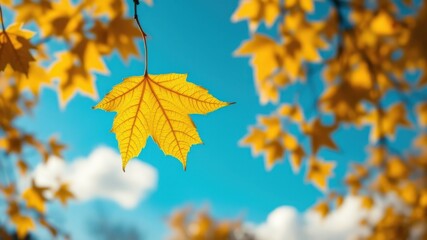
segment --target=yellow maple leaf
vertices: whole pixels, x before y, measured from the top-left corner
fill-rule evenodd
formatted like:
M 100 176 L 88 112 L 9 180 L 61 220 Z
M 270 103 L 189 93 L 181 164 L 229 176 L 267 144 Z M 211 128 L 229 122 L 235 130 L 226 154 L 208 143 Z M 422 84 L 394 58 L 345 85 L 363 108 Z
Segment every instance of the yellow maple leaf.
M 26 202 L 28 208 L 32 208 L 36 210 L 41 213 L 44 213 L 46 209 L 45 203 L 46 201 L 46 197 L 45 199 L 44 192 L 49 189 L 45 187 L 40 187 L 36 185 L 35 181 L 33 179 L 31 187 L 24 191 L 22 195 L 22 197 Z
M 258 156 L 263 150 L 266 144 L 265 142 L 266 138 L 266 134 L 265 131 L 255 127 L 254 127 L 250 129 L 250 133 L 245 136 L 240 142 L 239 144 L 242 146 L 249 146 L 251 147 L 251 151 L 253 156 Z
M 98 49 L 100 53 L 105 54 L 110 54 L 116 48 L 124 60 L 128 60 L 130 56 L 134 55 L 135 56 L 139 55 L 138 49 L 135 43 L 134 38 L 140 38 L 140 32 L 138 28 L 134 25 L 132 19 L 125 18 L 122 16 L 117 16 L 107 23 L 107 24 L 99 20 L 95 21 L 91 31 L 96 37 L 95 41 Z
M 327 216 L 330 211 L 330 209 L 328 203 L 324 201 L 323 201 L 319 203 L 312 209 L 317 213 L 323 218 Z
M 122 15 L 125 11 L 126 10 L 125 6 L 127 6 L 120 0 L 86 0 L 87 4 L 89 5 L 88 7 L 93 9 L 93 15 L 96 16 L 105 15 L 112 19 L 113 18 L 118 15 Z
M 19 22 L 26 23 L 34 20 L 36 22 L 39 24 L 43 22 L 44 18 L 47 14 L 52 8 L 52 1 L 46 0 L 33 1 L 31 0 L 24 0 L 17 4 L 14 8 L 14 9 L 16 13 L 16 22 Z
M 66 146 L 58 142 L 56 138 L 53 137 L 49 139 L 49 143 L 50 151 L 51 154 L 60 158 L 62 158 L 62 152 L 66 147 Z
M 43 17 L 43 22 L 39 25 L 42 32 L 44 36 L 49 36 L 53 35 L 67 39 L 71 39 L 72 35 L 80 36 L 83 29 L 83 15 L 79 13 L 84 6 L 83 3 L 76 6 L 72 4 L 72 2 L 68 0 L 60 0 L 60 1 L 52 3 L 52 9 L 46 13 Z
M 255 31 L 258 27 L 261 21 L 265 21 L 266 24 L 269 28 L 273 25 L 280 14 L 280 0 L 242 0 L 238 8 L 235 12 L 232 17 L 232 22 L 237 22 L 243 20 L 248 20 L 250 30 Z
M 272 78 L 277 70 L 280 66 L 280 60 L 283 54 L 283 49 L 271 38 L 267 36 L 255 33 L 251 39 L 241 44 L 241 46 L 235 51 L 234 55 L 239 56 L 251 56 L 251 64 L 254 69 L 255 80 L 260 96 L 260 100 L 262 104 L 272 102 L 276 103 L 279 99 L 279 95 L 277 87 L 275 86 Z
M 276 163 L 281 160 L 282 160 L 283 156 L 284 156 L 285 150 L 282 145 L 279 141 L 273 141 L 265 145 L 264 149 L 265 153 L 265 160 L 266 168 L 267 170 L 271 170 L 275 163 Z
M 112 131 L 116 134 L 122 158 L 122 164 L 123 170 L 130 159 L 139 155 L 140 151 L 145 147 L 147 138 L 151 135 L 153 139 L 163 151 L 167 155 L 171 155 L 180 160 L 185 170 L 186 166 L 187 155 L 192 145 L 202 143 L 198 133 L 194 124 L 188 114 L 206 114 L 213 111 L 230 104 L 219 100 L 209 94 L 207 90 L 186 81 L 187 74 L 163 74 L 159 75 L 135 76 L 126 78 L 123 82 L 114 87 L 112 91 L 105 96 L 94 108 L 109 111 L 116 111 L 117 115 L 114 121 Z
M 320 160 L 318 160 L 313 157 L 310 158 L 309 165 L 307 175 L 307 179 L 312 182 L 319 188 L 324 191 L 327 189 L 327 179 L 331 177 L 333 173 L 333 169 L 335 168 L 335 163 L 333 162 L 327 162 Z
M 15 225 L 17 234 L 20 239 L 22 239 L 27 236 L 30 231 L 35 229 L 36 227 L 34 222 L 31 217 L 23 215 L 20 212 L 20 208 L 17 202 L 13 201 L 12 200 L 9 204 L 7 211 L 8 216 L 10 217 L 10 221 Z
M 385 137 L 394 138 L 396 131 L 397 127 L 400 126 L 409 128 L 412 126 L 411 122 L 407 118 L 407 113 L 405 105 L 402 103 L 393 104 L 389 109 L 385 110 L 381 109 L 373 109 L 366 117 L 364 121 L 372 125 L 371 133 L 370 138 L 372 142 L 374 142 L 381 138 Z
M 335 124 L 330 126 L 324 125 L 322 123 L 319 117 L 316 120 L 309 124 L 303 124 L 302 127 L 303 132 L 310 137 L 311 141 L 312 148 L 312 152 L 315 153 L 322 147 L 327 147 L 331 149 L 337 150 L 337 147 L 335 143 L 331 138 L 332 133 L 337 129 L 338 125 Z
M 54 197 L 60 201 L 63 205 L 66 205 L 69 200 L 75 198 L 74 194 L 69 190 L 69 188 L 68 184 L 64 183 L 60 185 L 60 186 L 56 192 L 54 193 Z
M 277 116 L 263 116 L 259 118 L 259 121 L 265 128 L 266 139 L 269 140 L 273 140 L 277 138 L 278 138 L 282 131 L 281 121 L 279 117 Z
M 298 145 L 296 149 L 295 149 L 290 152 L 290 156 L 291 166 L 294 173 L 298 172 L 300 170 L 302 163 L 303 159 L 306 155 L 306 154 L 302 146 L 300 145 Z
M 287 117 L 293 121 L 297 123 L 301 123 L 304 119 L 304 118 L 302 110 L 299 106 L 295 105 L 282 104 L 279 109 L 278 112 L 280 115 Z
M 370 27 L 371 31 L 378 35 L 385 35 L 387 36 L 396 33 L 397 28 L 397 24 L 395 19 L 388 13 L 384 11 L 381 11 L 373 18 Z
M 12 215 L 10 219 L 11 221 L 16 227 L 17 234 L 20 239 L 24 239 L 30 231 L 35 229 L 37 227 L 36 226 L 32 218 L 30 217 L 19 214 L 14 214 L 16 215 Z
M 90 70 L 106 74 L 108 72 L 100 55 L 93 42 L 89 41 L 81 41 L 85 43 L 79 44 L 69 52 L 62 52 L 56 55 L 59 60 L 53 64 L 49 74 L 51 77 L 59 79 L 58 93 L 61 106 L 65 106 L 75 95 L 76 93 L 80 93 L 91 98 L 96 99 L 98 95 L 96 88 L 93 74 L 90 74 Z M 82 64 L 77 64 L 78 61 Z
M 6 30 L 0 31 L 0 71 L 5 71 L 6 66 L 10 65 L 13 70 L 26 74 L 28 73 L 29 66 L 30 62 L 34 60 L 30 52 L 32 46 L 29 39 L 33 37 L 34 33 L 30 31 L 21 28 L 21 25 L 15 24 L 11 24 Z
M 42 67 L 38 65 L 38 62 L 33 61 L 29 63 L 29 68 L 27 74 L 15 71 L 9 66 L 5 68 L 4 74 L 5 78 L 14 79 L 17 83 L 18 88 L 21 93 L 27 91 L 31 92 L 35 96 L 39 96 L 40 91 L 42 88 L 42 86 L 52 86 L 51 80 L 46 70 Z

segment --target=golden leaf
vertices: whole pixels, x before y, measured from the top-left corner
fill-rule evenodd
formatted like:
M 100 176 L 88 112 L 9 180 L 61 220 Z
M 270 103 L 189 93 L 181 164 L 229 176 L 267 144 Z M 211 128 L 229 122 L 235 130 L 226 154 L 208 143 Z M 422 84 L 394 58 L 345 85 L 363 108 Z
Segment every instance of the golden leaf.
M 402 179 L 406 177 L 408 173 L 408 169 L 406 165 L 402 160 L 397 157 L 393 157 L 389 159 L 386 166 L 386 170 L 387 176 L 393 179 Z
M 302 127 L 303 132 L 310 137 L 311 140 L 312 150 L 313 153 L 317 153 L 320 148 L 324 146 L 325 147 L 327 147 L 331 149 L 337 150 L 337 146 L 331 138 L 331 134 L 337 129 L 337 125 L 336 124 L 329 126 L 324 125 L 322 124 L 320 119 L 318 118 L 309 124 L 303 124 Z
M 266 133 L 262 130 L 254 127 L 250 129 L 250 133 L 243 138 L 240 143 L 241 146 L 249 146 L 251 147 L 252 155 L 254 156 L 258 156 L 264 148 L 266 144 L 265 142 L 266 138 Z
M 49 143 L 50 150 L 51 154 L 60 158 L 62 158 L 62 152 L 66 147 L 66 146 L 58 142 L 56 138 L 50 138 Z
M 280 66 L 280 59 L 283 54 L 283 49 L 271 38 L 267 36 L 259 34 L 254 34 L 252 38 L 246 42 L 242 43 L 238 50 L 236 50 L 234 54 L 237 56 L 243 56 L 252 55 L 251 62 L 254 69 L 255 79 L 256 85 L 258 89 L 258 93 L 260 94 L 260 100 L 263 105 L 269 102 L 278 102 L 278 91 L 273 82 L 269 80 L 273 77 L 275 72 Z
M 299 107 L 295 105 L 282 104 L 280 107 L 278 112 L 280 115 L 288 117 L 288 118 L 297 123 L 301 123 L 304 119 L 303 113 L 300 107 Z
M 374 204 L 374 199 L 373 201 L 372 197 L 367 196 L 363 196 L 361 199 L 361 204 L 362 208 L 369 209 L 371 209 Z
M 303 159 L 306 155 L 304 150 L 299 144 L 296 149 L 292 150 L 290 153 L 290 158 L 292 169 L 294 172 L 298 172 L 300 170 L 302 163 Z
M 382 165 L 385 161 L 387 156 L 387 152 L 385 148 L 383 147 L 374 147 L 370 149 L 371 158 L 370 156 L 369 163 L 372 164 L 374 166 L 378 167 Z
M 31 217 L 22 215 L 20 212 L 20 209 L 18 203 L 14 201 L 13 201 L 9 203 L 9 205 L 7 211 L 8 216 L 10 217 L 10 221 L 15 225 L 18 237 L 22 239 L 27 236 L 30 231 L 35 229 L 36 227 L 35 223 L 34 222 Z
M 285 153 L 285 149 L 283 148 L 281 143 L 278 141 L 273 141 L 265 145 L 264 149 L 265 153 L 265 160 L 266 168 L 267 170 L 271 170 L 275 163 L 276 163 L 282 159 Z
M 40 187 L 36 185 L 35 181 L 33 180 L 30 188 L 29 188 L 23 192 L 22 197 L 26 202 L 28 208 L 32 208 L 36 210 L 41 213 L 44 213 L 46 209 L 45 206 L 46 199 L 44 195 L 44 192 L 49 189 L 45 187 Z
M 308 180 L 314 183 L 314 185 L 324 191 L 327 189 L 327 182 L 328 178 L 332 177 L 333 173 L 333 169 L 335 168 L 335 163 L 333 162 L 327 162 L 320 160 L 318 160 L 313 157 L 311 157 L 309 163 L 307 175 L 307 180 Z
M 422 151 L 426 151 L 427 149 L 427 134 L 425 133 L 423 133 L 419 135 L 413 142 L 413 146 L 418 149 Z
M 62 183 L 58 189 L 54 194 L 54 198 L 59 199 L 60 202 L 64 205 L 66 205 L 69 200 L 75 198 L 74 194 L 69 190 L 69 188 L 68 184 L 64 183 L 63 184 Z
M 345 181 L 346 185 L 350 188 L 350 192 L 353 194 L 357 194 L 361 187 L 362 186 L 361 183 L 360 177 L 355 174 L 348 174 L 346 177 Z
M 258 27 L 261 21 L 265 21 L 266 24 L 269 28 L 273 25 L 280 14 L 280 0 L 242 0 L 238 8 L 235 12 L 232 17 L 232 21 L 235 22 L 243 20 L 248 20 L 250 30 L 255 31 Z
M 4 196 L 7 198 L 11 197 L 16 193 L 16 189 L 15 184 L 10 184 L 6 186 L 4 186 L 0 185 L 0 191 L 3 192 Z
M 316 212 L 323 218 L 327 216 L 330 210 L 329 206 L 327 202 L 321 202 L 319 203 L 312 209 Z
M 268 116 L 263 116 L 259 118 L 259 122 L 264 126 L 265 130 L 265 134 L 266 140 L 273 140 L 277 139 L 280 135 L 282 131 L 281 121 L 279 117 L 278 116 L 274 116 L 266 117 Z
M 407 127 L 411 127 L 412 125 L 407 118 L 407 114 L 405 106 L 403 103 L 399 103 L 392 105 L 389 109 L 385 111 L 381 109 L 374 109 L 368 114 L 364 120 L 372 126 L 371 132 L 370 139 L 374 142 L 381 138 L 386 137 L 394 138 L 396 132 L 397 126 Z
M 94 99 L 98 96 L 93 75 L 91 75 L 89 71 L 96 71 L 102 73 L 108 73 L 101 57 L 93 42 L 85 42 L 84 46 L 82 47 L 77 46 L 72 52 L 64 52 L 57 54 L 58 61 L 54 63 L 49 74 L 54 78 L 59 79 L 59 87 L 58 92 L 60 103 L 60 105 L 64 107 L 77 92 Z M 83 64 L 75 64 L 79 61 Z M 82 48 L 86 50 L 79 50 Z
M 19 214 L 16 214 L 11 216 L 11 221 L 16 227 L 17 234 L 20 239 L 24 239 L 30 231 L 35 229 L 37 227 L 36 226 L 32 218 L 30 217 Z
M 86 0 L 89 6 L 88 7 L 93 9 L 93 15 L 96 16 L 102 16 L 104 15 L 112 19 L 118 15 L 122 16 L 126 9 L 125 6 L 121 0 Z
M 117 16 L 106 24 L 100 21 L 95 21 L 91 31 L 96 37 L 95 40 L 96 46 L 101 54 L 110 54 L 116 48 L 124 60 L 128 60 L 130 56 L 134 55 L 135 56 L 139 54 L 138 49 L 135 43 L 134 39 L 141 36 L 138 28 L 134 24 L 132 19 L 128 19 L 121 16 Z
M 48 11 L 52 9 L 52 1 L 46 0 L 32 1 L 34 0 L 24 0 L 19 4 L 13 7 L 16 11 L 16 22 L 20 22 L 25 23 L 35 20 L 38 24 L 42 23 L 42 21 L 48 12 Z
M 58 37 L 62 37 L 67 40 L 71 38 L 73 35 L 78 36 L 83 32 L 83 26 L 84 22 L 83 20 L 83 16 L 80 12 L 83 5 L 81 4 L 77 6 L 73 5 L 71 1 L 67 0 L 60 0 L 60 1 L 52 3 L 52 9 L 46 13 L 43 17 L 43 23 L 39 25 L 42 31 L 44 36 L 49 36 L 54 35 Z
M 374 17 L 371 23 L 370 27 L 373 32 L 378 35 L 391 35 L 395 33 L 396 31 L 397 26 L 396 22 L 392 16 L 388 13 L 383 11 L 381 11 Z
M 340 195 L 339 194 L 336 198 L 336 199 L 335 203 L 337 208 L 341 207 L 344 201 L 344 197 Z
M 29 66 L 30 62 L 34 60 L 30 52 L 31 44 L 28 40 L 33 37 L 34 33 L 27 30 L 21 29 L 21 25 L 16 24 L 12 24 L 4 31 L 0 31 L 0 71 L 4 71 L 7 65 L 9 65 L 16 71 L 26 74 L 28 73 Z
M 187 155 L 192 145 L 202 143 L 195 126 L 188 114 L 206 114 L 213 111 L 230 104 L 220 101 L 208 93 L 207 90 L 186 81 L 187 74 L 164 74 L 162 75 L 153 75 L 128 77 L 121 83 L 114 87 L 112 91 L 106 95 L 103 100 L 94 107 L 97 109 L 102 109 L 108 111 L 116 111 L 117 115 L 114 121 L 112 131 L 116 134 L 122 158 L 122 162 L 123 170 L 131 158 L 138 156 L 140 152 L 145 146 L 147 138 L 151 135 L 153 139 L 163 151 L 167 155 L 171 155 L 180 160 L 185 170 L 186 166 Z

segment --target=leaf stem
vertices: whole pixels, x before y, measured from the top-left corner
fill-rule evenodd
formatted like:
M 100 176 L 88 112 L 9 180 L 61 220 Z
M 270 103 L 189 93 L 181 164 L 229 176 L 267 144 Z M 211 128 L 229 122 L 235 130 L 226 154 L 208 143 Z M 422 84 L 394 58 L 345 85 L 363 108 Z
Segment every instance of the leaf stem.
M 134 2 L 134 18 L 141 32 L 143 38 L 145 55 L 145 69 L 144 76 L 148 76 L 148 55 L 147 38 L 147 34 L 146 34 L 141 26 L 138 15 L 137 10 L 137 5 L 139 5 L 139 0 L 133 0 Z
M 0 20 L 2 28 L 2 31 L 5 32 L 5 27 L 4 22 L 2 8 L 0 3 Z

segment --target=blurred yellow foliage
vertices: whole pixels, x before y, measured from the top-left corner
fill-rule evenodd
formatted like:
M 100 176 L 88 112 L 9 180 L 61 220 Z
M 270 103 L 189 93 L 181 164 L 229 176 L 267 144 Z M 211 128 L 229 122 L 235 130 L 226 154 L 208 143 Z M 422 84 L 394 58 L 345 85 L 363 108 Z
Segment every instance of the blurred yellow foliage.
M 377 205 L 374 197 L 395 196 L 410 209 L 404 214 L 389 208 L 379 222 L 362 221 L 372 229 L 369 239 L 407 239 L 409 233 L 419 226 L 427 226 L 426 190 L 427 164 L 427 139 L 426 135 L 427 117 L 426 91 L 427 79 L 427 33 L 425 29 L 427 22 L 427 6 L 425 2 L 418 3 L 408 0 L 403 1 L 405 7 L 393 1 L 381 0 L 368 2 L 331 0 L 323 1 L 305 1 L 287 0 L 282 1 L 267 1 L 270 9 L 280 9 L 279 15 L 256 14 L 261 8 L 252 1 L 242 1 L 236 11 L 234 20 L 247 20 L 252 27 L 250 39 L 244 41 L 236 51 L 235 56 L 249 56 L 254 74 L 254 80 L 261 104 L 271 103 L 278 108 L 268 117 L 259 118 L 257 125 L 250 128 L 248 135 L 242 139 L 241 145 L 251 147 L 254 156 L 264 155 L 266 168 L 270 169 L 278 162 L 289 159 L 294 170 L 305 164 L 307 165 L 307 179 L 321 190 L 327 189 L 327 180 L 333 175 L 334 163 L 320 161 L 324 148 L 337 151 L 341 145 L 332 135 L 336 130 L 345 134 L 348 125 L 357 129 L 368 128 L 369 132 L 366 162 L 362 164 L 352 164 L 344 181 L 347 188 L 331 195 L 327 200 L 313 208 L 324 216 L 332 212 L 330 202 L 334 201 L 337 208 L 341 205 L 345 194 L 361 195 L 362 205 L 368 212 Z M 408 144 L 408 136 L 401 136 L 402 129 L 415 135 L 413 144 Z M 269 28 L 277 27 L 277 31 L 259 30 L 258 25 L 263 23 Z M 410 71 L 420 73 L 418 78 L 409 76 Z M 253 13 L 255 17 L 241 16 L 242 12 Z M 420 239 L 427 239 L 427 231 L 423 231 Z M 349 135 L 342 141 L 354 141 Z M 289 94 L 282 98 L 283 92 Z M 303 144 L 308 139 L 309 145 Z
M 54 237 L 66 237 L 66 233 L 57 231 L 58 226 L 52 224 L 47 220 L 48 202 L 58 201 L 65 205 L 75 197 L 66 183 L 60 183 L 57 189 L 44 188 L 33 181 L 31 185 L 22 189 L 14 187 L 24 179 L 29 179 L 28 173 L 33 170 L 34 162 L 29 163 L 28 155 L 33 162 L 37 156 L 34 149 L 43 163 L 47 163 L 51 155 L 61 158 L 66 146 L 53 137 L 45 142 L 28 133 L 16 122 L 19 117 L 31 115 L 39 99 L 42 87 L 48 87 L 58 93 L 60 105 L 63 107 L 78 93 L 94 98 L 98 98 L 95 86 L 95 73 L 108 74 L 103 58 L 117 51 L 125 61 L 130 57 L 140 55 L 134 40 L 140 37 L 140 33 L 132 18 L 126 16 L 127 8 L 125 1 L 119 0 L 84 0 L 80 1 L 64 0 L 55 1 L 41 0 L 24 0 L 20 1 L 2 0 L 0 6 L 0 152 L 10 167 L 3 172 L 6 182 L 0 184 L 0 190 L 6 205 L 8 220 L 15 229 L 9 229 L 13 232 L 4 232 L 1 226 L 0 238 L 13 236 L 15 232 L 19 239 L 25 239 L 38 227 L 46 228 Z M 146 4 L 152 4 L 152 0 L 145 0 Z M 9 174 L 16 177 L 10 179 Z M 33 31 L 28 31 L 29 25 Z

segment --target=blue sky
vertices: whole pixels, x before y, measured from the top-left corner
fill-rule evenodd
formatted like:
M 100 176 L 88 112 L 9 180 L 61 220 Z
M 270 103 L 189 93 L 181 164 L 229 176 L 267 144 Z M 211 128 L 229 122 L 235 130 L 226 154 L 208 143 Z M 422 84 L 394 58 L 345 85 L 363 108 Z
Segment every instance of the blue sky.
M 191 204 L 198 206 L 209 205 L 215 217 L 235 219 L 243 215 L 247 220 L 260 223 L 275 208 L 282 205 L 292 205 L 301 212 L 313 205 L 323 194 L 313 186 L 305 182 L 305 168 L 298 174 L 293 173 L 288 163 L 280 164 L 267 173 L 262 157 L 253 158 L 249 148 L 240 148 L 237 143 L 247 132 L 249 126 L 255 123 L 257 114 L 269 114 L 275 107 L 271 105 L 260 106 L 253 79 L 252 71 L 246 58 L 236 58 L 231 54 L 249 35 L 246 23 L 232 24 L 230 17 L 238 4 L 237 0 L 202 1 L 198 0 L 155 0 L 153 8 L 140 4 L 139 13 L 144 30 L 148 33 L 150 74 L 172 73 L 188 73 L 188 81 L 203 86 L 221 100 L 238 103 L 204 116 L 193 116 L 204 145 L 194 146 L 189 153 L 187 171 L 183 171 L 181 163 L 172 157 L 166 157 L 151 139 L 138 158 L 157 168 L 159 176 L 157 189 L 134 209 L 128 211 L 111 201 L 96 200 L 84 203 L 74 202 L 65 210 L 57 206 L 52 207 L 52 218 L 60 220 L 76 239 L 89 239 L 87 223 L 101 213 L 113 222 L 127 223 L 138 228 L 149 239 L 160 239 L 166 232 L 165 219 L 174 209 Z M 59 106 L 56 93 L 48 89 L 44 89 L 33 117 L 20 121 L 23 127 L 46 139 L 54 133 L 69 147 L 64 156 L 67 161 L 87 156 L 99 146 L 108 146 L 118 151 L 115 136 L 109 131 L 115 114 L 91 109 L 97 101 L 78 95 L 63 110 Z M 351 133 L 351 139 L 361 139 L 350 144 L 342 144 L 339 153 L 322 150 L 322 157 L 326 160 L 337 160 L 336 177 L 330 182 L 332 186 L 339 186 L 348 164 L 347 159 L 359 161 L 364 159 L 365 154 L 359 150 L 364 148 L 369 129 L 356 130 L 350 129 L 336 133 L 333 137 L 336 141 L 346 140 Z M 97 76 L 98 93 L 101 98 L 125 77 L 144 74 L 143 57 L 124 63 L 116 53 L 104 60 L 112 73 L 108 76 Z M 283 100 L 292 99 L 292 90 L 283 95 Z M 132 168 L 132 161 L 127 167 Z

